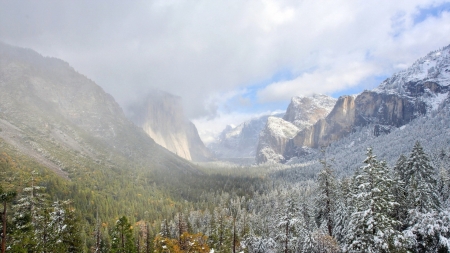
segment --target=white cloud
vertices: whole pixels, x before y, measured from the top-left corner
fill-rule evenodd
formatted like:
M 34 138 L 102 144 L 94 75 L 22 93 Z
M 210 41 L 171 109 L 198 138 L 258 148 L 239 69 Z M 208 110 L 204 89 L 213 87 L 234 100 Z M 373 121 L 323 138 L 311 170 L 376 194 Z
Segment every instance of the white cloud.
M 318 92 L 329 93 L 356 86 L 362 81 L 374 75 L 389 75 L 398 70 L 395 66 L 407 66 L 419 57 L 432 50 L 449 44 L 450 24 L 449 12 L 443 12 L 439 17 L 429 17 L 419 24 L 414 24 L 414 16 L 418 14 L 420 9 L 438 5 L 446 1 L 432 0 L 373 0 L 361 1 L 341 0 L 327 1 L 303 0 L 269 0 L 259 1 L 221 0 L 177 1 L 157 0 L 145 2 L 137 1 L 96 1 L 84 0 L 65 2 L 24 0 L 20 1 L 1 1 L 0 6 L 0 40 L 10 44 L 32 48 L 46 55 L 57 57 L 69 62 L 74 68 L 95 81 L 114 97 L 123 106 L 153 88 L 161 89 L 182 97 L 190 118 L 213 117 L 228 113 L 219 109 L 230 99 L 220 99 L 222 94 L 232 94 L 236 97 L 250 85 L 269 79 L 282 70 L 288 70 L 294 75 L 293 80 L 276 81 L 258 92 L 260 101 L 288 100 L 293 94 Z

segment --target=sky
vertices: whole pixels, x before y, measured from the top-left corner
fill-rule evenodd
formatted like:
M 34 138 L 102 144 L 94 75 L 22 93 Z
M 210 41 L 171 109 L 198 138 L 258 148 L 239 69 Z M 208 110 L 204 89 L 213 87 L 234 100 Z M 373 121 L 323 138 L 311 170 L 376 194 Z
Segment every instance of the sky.
M 405 68 L 429 52 L 450 45 L 450 1 L 430 0 L 263 0 L 156 0 L 152 1 L 92 0 L 63 1 L 59 0 L 0 0 L 0 41 L 12 45 L 30 48 L 45 56 L 57 57 L 67 62 L 79 72 L 93 80 L 114 97 L 124 110 L 153 89 L 159 89 L 182 97 L 185 113 L 196 125 L 203 140 L 208 143 L 228 124 L 236 125 L 253 117 L 285 110 L 293 96 L 321 93 L 336 97 L 347 94 L 355 94 L 375 87 L 392 74 Z

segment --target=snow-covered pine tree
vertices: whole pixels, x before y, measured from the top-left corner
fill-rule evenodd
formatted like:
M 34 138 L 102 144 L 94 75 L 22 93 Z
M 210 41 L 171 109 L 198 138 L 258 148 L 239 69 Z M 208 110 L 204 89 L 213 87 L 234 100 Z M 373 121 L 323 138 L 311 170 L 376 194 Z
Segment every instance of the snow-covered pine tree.
M 365 252 L 369 253 L 388 252 L 395 252 L 403 247 L 403 237 L 395 228 L 399 222 L 391 217 L 392 208 L 397 205 L 391 193 L 391 189 L 393 182 L 385 162 L 378 162 L 370 147 L 367 151 L 367 157 L 364 162 L 366 165 L 360 168 L 359 171 L 353 179 L 353 183 L 355 191 L 352 194 L 352 200 L 355 210 L 351 215 L 343 249 L 344 252 Z
M 280 252 L 288 253 L 290 252 L 294 252 L 293 248 L 294 249 L 297 245 L 296 228 L 299 222 L 299 217 L 298 219 L 299 211 L 297 205 L 292 198 L 287 198 L 284 204 L 278 209 L 277 216 L 277 228 L 278 232 L 275 238 L 278 242 L 278 247 Z
M 406 176 L 405 180 L 407 192 L 407 199 L 408 209 L 417 209 L 418 212 L 425 213 L 434 210 L 438 210 L 440 206 L 439 199 L 436 186 L 437 182 L 435 177 L 436 173 L 435 169 L 431 166 L 430 161 L 419 142 L 416 142 L 405 165 Z
M 396 164 L 393 168 L 392 174 L 394 182 L 392 189 L 392 193 L 394 197 L 394 201 L 398 203 L 398 205 L 394 206 L 392 215 L 396 220 L 400 221 L 402 225 L 399 224 L 396 229 L 400 231 L 405 228 L 408 211 L 407 208 L 407 199 L 406 182 L 405 184 L 406 178 L 406 166 L 407 159 L 404 155 L 400 155 L 399 159 L 398 159 Z
M 450 252 L 450 214 L 449 210 L 438 211 L 434 210 L 426 213 L 422 213 L 415 209 L 410 212 L 409 228 L 403 232 L 409 240 L 409 252 L 426 253 L 446 253 Z
M 351 204 L 350 179 L 346 178 L 340 180 L 339 185 L 336 196 L 337 200 L 336 201 L 336 210 L 333 215 L 333 219 L 335 223 L 335 225 L 333 230 L 333 234 L 336 239 L 340 244 L 344 244 L 344 238 L 346 234 L 348 224 L 351 213 L 353 213 L 353 205 Z
M 335 210 L 336 190 L 336 180 L 330 165 L 327 163 L 326 159 L 321 161 L 323 167 L 322 171 L 318 173 L 317 180 L 318 194 L 316 198 L 316 214 L 318 222 L 318 226 L 326 228 L 328 235 L 332 236 L 334 227 L 333 214 Z

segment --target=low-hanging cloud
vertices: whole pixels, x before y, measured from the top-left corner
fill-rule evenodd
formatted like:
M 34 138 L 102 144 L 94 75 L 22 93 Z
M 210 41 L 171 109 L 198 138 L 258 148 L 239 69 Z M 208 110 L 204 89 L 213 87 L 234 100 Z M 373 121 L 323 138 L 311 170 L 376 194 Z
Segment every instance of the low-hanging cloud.
M 223 0 L 175 1 L 160 0 L 148 1 L 88 1 L 25 0 L 21 1 L 1 1 L 0 6 L 0 41 L 14 45 L 32 48 L 45 55 L 61 58 L 71 64 L 76 70 L 94 80 L 116 99 L 123 107 L 152 89 L 160 89 L 182 97 L 189 117 L 212 119 L 221 115 L 221 109 L 234 98 L 220 99 L 222 93 L 242 96 L 240 91 L 271 78 L 280 71 L 287 70 L 293 75 L 291 80 L 278 80 L 260 87 L 256 97 L 259 103 L 270 101 L 289 100 L 291 96 L 317 92 L 330 94 L 334 92 L 358 86 L 364 80 L 374 75 L 389 75 L 398 70 L 395 66 L 408 66 L 414 60 L 430 51 L 450 43 L 450 18 L 448 10 L 428 16 L 418 22 L 415 18 L 422 9 L 433 8 L 449 1 L 429 0 L 404 0 L 398 1 L 384 0 L 352 1 L 346 0 L 326 1 L 269 0 L 257 1 Z

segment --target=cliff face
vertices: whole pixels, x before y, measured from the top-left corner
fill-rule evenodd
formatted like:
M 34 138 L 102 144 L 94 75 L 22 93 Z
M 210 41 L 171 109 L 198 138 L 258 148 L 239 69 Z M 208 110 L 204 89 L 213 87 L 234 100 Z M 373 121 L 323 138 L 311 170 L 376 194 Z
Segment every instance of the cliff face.
M 132 113 L 131 119 L 146 132 L 158 144 L 181 157 L 188 160 L 203 161 L 211 158 L 211 155 L 204 145 L 199 136 L 195 125 L 186 118 L 181 103 L 181 98 L 161 91 L 152 91 L 142 103 L 134 105 L 131 109 Z
M 298 127 L 297 127 L 291 123 L 280 118 L 272 117 L 268 117 L 266 125 L 260 135 L 259 142 L 257 148 L 257 154 L 256 159 L 257 163 L 278 162 L 283 162 L 286 160 L 283 156 L 286 146 L 287 142 L 296 135 L 299 131 Z
M 301 130 L 312 125 L 320 119 L 324 118 L 333 108 L 336 102 L 336 99 L 322 94 L 315 94 L 309 97 L 303 96 L 297 96 L 292 98 L 285 115 L 283 118 L 286 121 L 290 122 L 296 126 Z
M 300 152 L 298 148 L 302 148 L 303 146 L 315 148 L 328 145 L 330 142 L 334 141 L 351 132 L 354 124 L 355 114 L 355 96 L 342 96 L 337 101 L 332 111 L 328 114 L 326 118 L 318 120 L 315 124 L 303 130 L 290 140 L 285 151 L 284 155 L 286 159 L 296 156 Z
M 283 162 L 286 158 L 285 154 L 287 150 L 288 144 L 295 135 L 299 132 L 310 127 L 319 120 L 328 115 L 336 102 L 335 99 L 325 95 L 316 94 L 309 97 L 301 96 L 292 98 L 285 115 L 282 119 L 275 119 L 269 118 L 266 125 L 259 138 L 259 141 L 256 152 L 256 163 L 277 162 Z
M 317 148 L 324 146 L 347 135 L 357 127 L 373 126 L 373 132 L 375 136 L 385 133 L 389 133 L 392 127 L 401 127 L 417 117 L 438 109 L 441 104 L 449 97 L 450 85 L 450 45 L 440 50 L 431 53 L 415 62 L 411 67 L 395 74 L 383 82 L 375 89 L 371 91 L 364 91 L 356 97 L 346 96 L 340 98 L 330 114 L 324 119 L 320 120 L 312 126 L 300 131 L 293 139 L 288 142 L 284 155 L 285 160 L 300 155 L 303 147 Z

